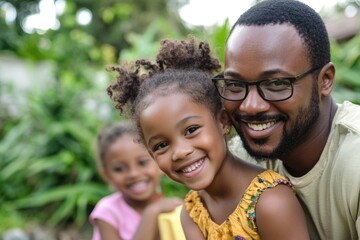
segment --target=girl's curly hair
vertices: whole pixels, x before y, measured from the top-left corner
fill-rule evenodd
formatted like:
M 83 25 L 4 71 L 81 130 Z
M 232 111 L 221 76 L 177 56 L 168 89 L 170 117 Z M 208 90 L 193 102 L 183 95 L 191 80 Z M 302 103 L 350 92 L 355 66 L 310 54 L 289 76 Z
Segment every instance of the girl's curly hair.
M 211 80 L 211 76 L 215 73 L 220 70 L 221 66 L 217 58 L 213 57 L 208 43 L 204 42 L 197 43 L 195 37 L 189 36 L 188 41 L 172 40 L 165 40 L 161 41 L 160 49 L 156 57 L 156 64 L 144 59 L 137 60 L 134 64 L 125 64 L 121 66 L 114 66 L 108 67 L 108 71 L 115 71 L 117 74 L 116 81 L 110 85 L 107 89 L 108 94 L 115 104 L 115 108 L 122 112 L 128 109 L 136 123 L 141 138 L 143 137 L 139 122 L 139 113 L 148 106 L 155 97 L 179 93 L 187 94 L 197 103 L 202 104 L 210 109 L 214 116 L 222 107 L 222 103 L 220 97 L 217 93 L 216 89 Z
M 97 164 L 100 174 L 105 165 L 105 156 L 112 144 L 113 144 L 120 138 L 126 135 L 129 135 L 134 136 L 134 140 L 137 136 L 137 132 L 135 126 L 129 121 L 124 121 L 116 123 L 115 123 L 102 129 L 98 134 L 97 137 L 96 145 L 97 155 Z

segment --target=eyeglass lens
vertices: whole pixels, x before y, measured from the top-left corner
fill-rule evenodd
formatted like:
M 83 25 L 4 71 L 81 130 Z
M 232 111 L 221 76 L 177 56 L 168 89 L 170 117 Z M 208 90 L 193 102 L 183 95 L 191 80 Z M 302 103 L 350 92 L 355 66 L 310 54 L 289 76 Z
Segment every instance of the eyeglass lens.
M 288 79 L 275 79 L 271 80 L 267 80 L 261 81 L 255 84 L 261 96 L 266 100 L 273 101 L 277 101 L 288 98 L 292 95 L 292 82 Z M 246 98 L 249 88 L 248 90 L 250 84 L 246 84 L 242 82 L 229 80 L 225 79 L 219 79 L 216 81 L 216 85 L 219 91 L 220 95 L 227 99 L 232 100 L 242 100 Z

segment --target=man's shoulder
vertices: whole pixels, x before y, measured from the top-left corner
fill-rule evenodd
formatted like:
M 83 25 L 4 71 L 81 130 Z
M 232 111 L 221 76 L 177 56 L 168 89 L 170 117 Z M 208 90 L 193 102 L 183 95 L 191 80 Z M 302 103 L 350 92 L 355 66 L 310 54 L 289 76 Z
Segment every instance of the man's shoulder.
M 359 171 L 359 162 L 360 158 L 358 154 L 357 149 L 360 145 L 360 106 L 347 101 L 346 100 L 343 104 L 339 104 L 338 112 L 335 117 L 334 122 L 334 131 L 330 140 L 328 144 L 329 148 L 329 152 L 327 152 L 327 156 L 332 159 L 336 159 L 336 163 L 339 164 L 337 171 L 340 173 L 345 172 Z M 343 177 L 354 177 L 350 174 L 346 173 Z
M 336 115 L 334 120 L 336 125 L 340 125 L 350 130 L 360 134 L 360 105 L 354 104 L 348 101 L 346 101 L 341 104 L 338 104 L 338 111 Z

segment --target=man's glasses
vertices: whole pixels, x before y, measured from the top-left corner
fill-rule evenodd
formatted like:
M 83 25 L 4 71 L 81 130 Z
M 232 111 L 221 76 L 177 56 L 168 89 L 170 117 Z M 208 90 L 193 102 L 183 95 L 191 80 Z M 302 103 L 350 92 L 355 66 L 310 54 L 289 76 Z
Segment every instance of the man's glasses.
M 212 80 L 216 87 L 221 97 L 227 100 L 232 101 L 240 101 L 244 100 L 247 96 L 249 92 L 249 85 L 255 85 L 260 95 L 263 99 L 267 101 L 276 102 L 286 100 L 292 97 L 293 93 L 293 84 L 294 82 L 319 69 L 321 67 L 316 67 L 308 70 L 294 77 L 275 78 L 269 79 L 265 79 L 252 82 L 234 79 L 228 79 L 223 77 L 223 73 L 212 78 Z

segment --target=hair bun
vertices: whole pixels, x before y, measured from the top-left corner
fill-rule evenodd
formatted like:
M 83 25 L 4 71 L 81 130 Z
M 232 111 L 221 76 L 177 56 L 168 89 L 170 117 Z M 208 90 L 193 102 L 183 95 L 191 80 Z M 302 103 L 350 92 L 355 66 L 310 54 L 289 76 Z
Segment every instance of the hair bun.
M 209 44 L 207 42 L 203 42 L 197 43 L 196 39 L 193 35 L 189 35 L 187 41 L 179 40 L 171 40 L 167 39 L 160 42 L 161 46 L 156 58 L 156 62 L 157 62 L 161 69 L 193 69 L 211 72 L 219 70 L 221 66 L 218 60 L 211 55 Z

